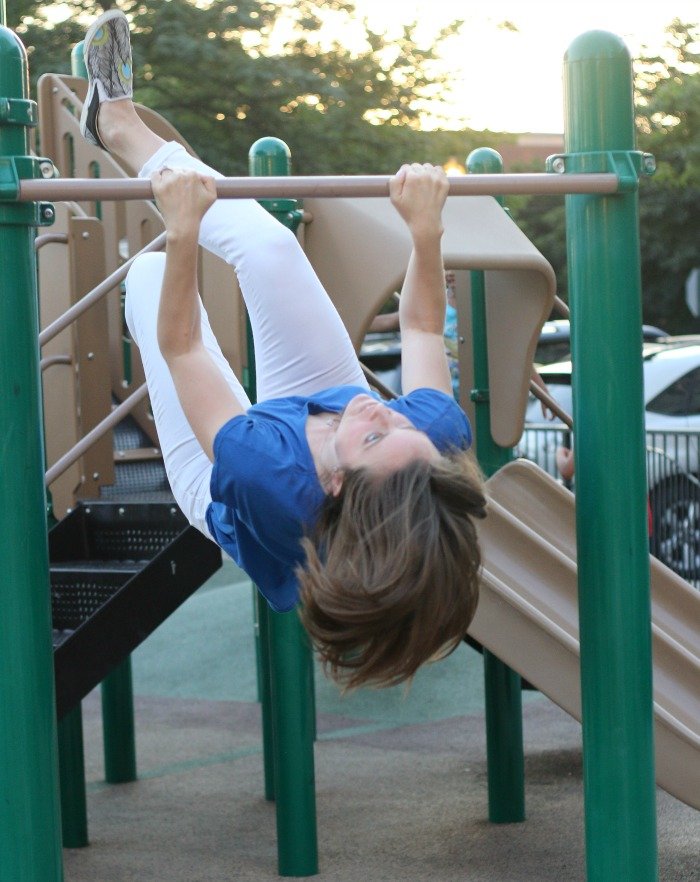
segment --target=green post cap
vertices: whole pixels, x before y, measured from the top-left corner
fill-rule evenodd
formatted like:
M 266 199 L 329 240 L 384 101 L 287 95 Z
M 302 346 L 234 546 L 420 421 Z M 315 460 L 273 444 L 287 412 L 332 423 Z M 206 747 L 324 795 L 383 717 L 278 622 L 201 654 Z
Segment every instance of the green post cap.
M 621 38 L 606 31 L 592 30 L 581 35 L 572 42 L 565 56 L 563 70 L 565 121 L 565 149 L 570 153 L 599 151 L 603 142 L 608 150 L 634 150 L 635 136 L 633 104 L 632 65 L 629 50 Z
M 73 76 L 88 79 L 87 69 L 85 64 L 83 52 L 84 46 L 84 41 L 81 41 L 75 45 L 71 52 L 71 72 Z
M 0 97 L 11 101 L 28 99 L 29 94 L 28 69 L 26 50 L 19 38 L 12 30 L 0 26 L 0 82 L 2 86 Z M 0 156 L 23 156 L 29 154 L 27 129 L 25 125 L 1 125 L 0 130 Z
M 629 61 L 630 57 L 629 51 L 625 43 L 618 35 L 602 30 L 591 30 L 580 35 L 572 41 L 565 55 L 565 63 L 573 63 L 598 59 L 619 59 Z
M 496 150 L 486 147 L 482 147 L 471 151 L 466 160 L 466 164 L 467 168 L 470 173 L 481 174 L 502 173 L 503 169 L 503 161 L 501 156 Z
M 12 30 L 0 26 L 0 80 L 3 84 L 4 97 L 28 97 L 28 86 L 27 57 L 25 48 L 19 38 Z
M 285 176 L 290 174 L 291 166 L 291 152 L 286 143 L 280 139 L 268 136 L 257 140 L 251 147 L 249 151 L 249 172 L 251 176 Z

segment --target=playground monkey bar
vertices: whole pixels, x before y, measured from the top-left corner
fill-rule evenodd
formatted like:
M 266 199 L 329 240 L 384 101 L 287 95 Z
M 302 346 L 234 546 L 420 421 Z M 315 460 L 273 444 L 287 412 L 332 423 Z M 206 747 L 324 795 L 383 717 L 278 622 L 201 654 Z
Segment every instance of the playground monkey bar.
M 217 195 L 221 198 L 295 198 L 388 197 L 391 176 L 384 175 L 370 176 L 319 176 L 235 178 L 223 178 L 216 181 Z M 532 173 L 528 174 L 497 174 L 469 175 L 449 180 L 449 196 L 512 194 L 532 195 L 541 194 L 614 194 L 620 190 L 620 178 L 614 173 L 559 174 L 554 173 Z M 151 182 L 145 179 L 109 179 L 105 178 L 43 179 L 19 179 L 16 197 L 17 201 L 35 201 L 140 200 L 153 198 Z

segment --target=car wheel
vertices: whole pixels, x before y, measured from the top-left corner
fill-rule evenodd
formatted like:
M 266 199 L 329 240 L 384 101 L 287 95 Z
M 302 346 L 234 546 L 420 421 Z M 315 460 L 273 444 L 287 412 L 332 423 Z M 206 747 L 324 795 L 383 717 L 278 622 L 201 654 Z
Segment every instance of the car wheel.
M 683 578 L 690 582 L 698 583 L 700 579 L 700 483 L 690 476 L 678 475 L 666 479 L 654 488 L 650 496 L 652 512 L 652 526 L 651 549 L 653 554 Z

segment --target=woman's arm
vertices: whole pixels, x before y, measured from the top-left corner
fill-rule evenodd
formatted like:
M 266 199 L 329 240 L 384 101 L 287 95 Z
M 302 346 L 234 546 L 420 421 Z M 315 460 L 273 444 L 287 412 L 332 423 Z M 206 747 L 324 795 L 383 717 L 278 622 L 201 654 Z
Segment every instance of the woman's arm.
M 452 395 L 452 389 L 443 336 L 446 303 L 444 269 L 441 248 L 441 240 L 443 232 L 442 211 L 448 190 L 448 182 L 443 170 L 436 166 L 412 164 L 403 166 L 391 181 L 390 190 L 392 203 L 408 226 L 412 239 L 413 247 L 401 294 L 399 311 L 402 347 L 402 389 L 405 394 L 419 387 L 434 388 Z
M 158 341 L 160 350 L 169 368 L 180 403 L 195 435 L 208 457 L 213 460 L 213 443 L 218 430 L 232 417 L 245 412 L 202 343 L 197 276 L 198 238 L 201 219 L 217 197 L 213 179 L 190 171 L 163 169 L 153 175 L 153 191 L 166 225 L 166 263 L 158 316 Z

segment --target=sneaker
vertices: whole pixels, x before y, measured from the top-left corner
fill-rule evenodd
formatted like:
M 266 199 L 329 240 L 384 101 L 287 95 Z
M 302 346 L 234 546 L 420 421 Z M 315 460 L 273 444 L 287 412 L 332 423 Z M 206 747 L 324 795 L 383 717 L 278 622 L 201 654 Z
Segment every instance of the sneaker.
M 107 101 L 114 101 L 133 97 L 133 79 L 129 24 L 124 13 L 116 9 L 110 9 L 99 17 L 88 30 L 84 42 L 83 51 L 89 85 L 80 120 L 80 132 L 89 143 L 105 149 L 98 132 L 97 119 L 100 103 Z

